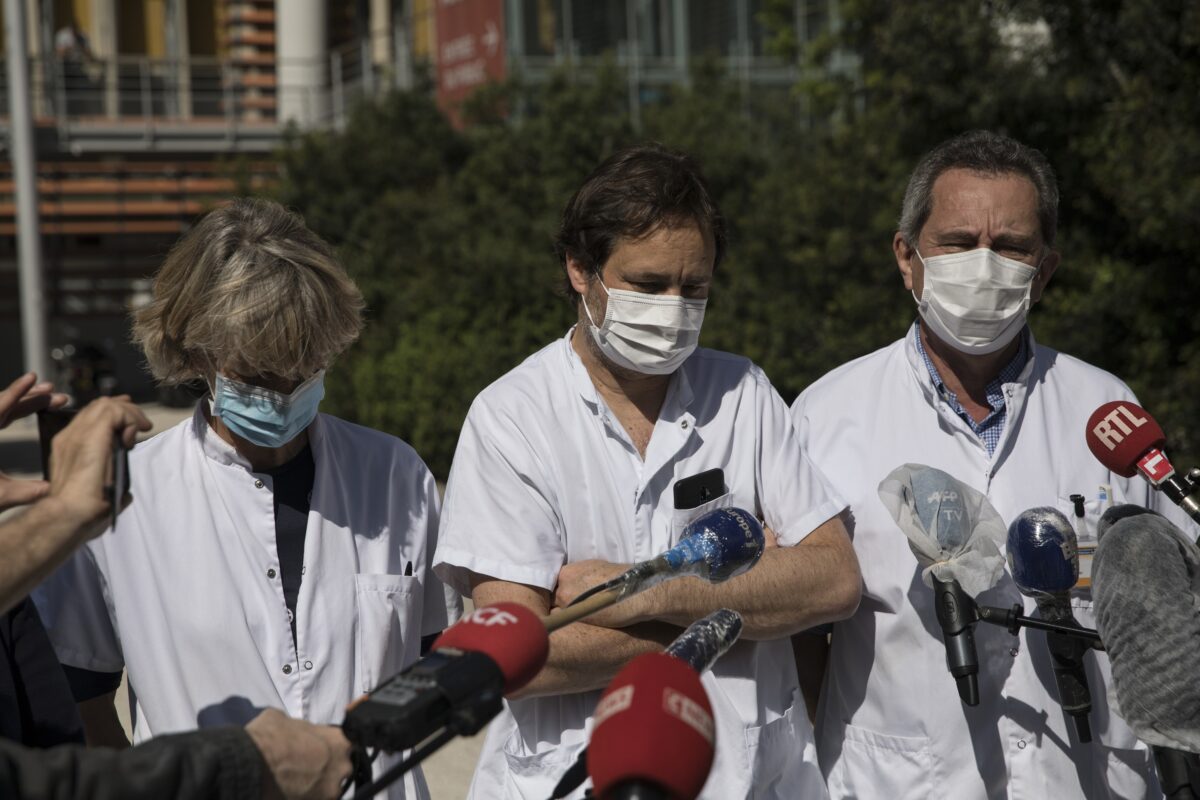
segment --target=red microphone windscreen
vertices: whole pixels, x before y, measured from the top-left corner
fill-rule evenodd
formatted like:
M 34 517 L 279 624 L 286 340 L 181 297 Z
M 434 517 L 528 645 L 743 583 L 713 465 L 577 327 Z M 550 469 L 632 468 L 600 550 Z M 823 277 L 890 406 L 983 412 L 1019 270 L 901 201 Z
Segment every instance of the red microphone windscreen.
M 1165 447 L 1165 437 L 1160 425 L 1143 409 L 1129 401 L 1116 401 L 1103 404 L 1092 414 L 1087 423 L 1086 436 L 1088 447 L 1096 458 L 1111 471 L 1124 477 L 1131 477 L 1136 474 L 1138 461 L 1148 450 Z
M 546 663 L 549 646 L 548 632 L 540 617 L 528 607 L 513 602 L 502 602 L 494 605 L 477 608 L 457 623 L 444 631 L 433 644 L 432 650 L 448 648 L 484 653 L 498 665 L 505 680 L 504 690 L 506 694 L 521 688 L 534 678 Z
M 630 781 L 640 781 L 662 788 L 674 800 L 695 798 L 703 787 L 713 762 L 715 730 L 711 706 L 698 674 L 683 661 L 662 653 L 651 653 L 635 658 L 613 679 L 597 704 L 586 764 L 598 798 L 604 798 L 610 790 Z

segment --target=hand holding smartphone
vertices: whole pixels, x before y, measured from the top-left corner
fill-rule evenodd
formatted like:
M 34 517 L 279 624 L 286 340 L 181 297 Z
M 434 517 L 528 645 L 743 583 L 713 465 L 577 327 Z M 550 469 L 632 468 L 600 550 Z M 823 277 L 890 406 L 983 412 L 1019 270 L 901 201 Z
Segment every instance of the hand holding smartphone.
M 108 482 L 104 488 L 111 510 L 111 520 L 110 527 L 114 528 L 125 497 L 130 488 L 128 461 L 128 451 L 122 442 L 119 434 L 113 433 L 112 460 Z M 78 413 L 78 409 L 39 410 L 38 418 L 39 439 L 44 480 L 50 481 L 51 443 L 54 437 L 66 427 Z

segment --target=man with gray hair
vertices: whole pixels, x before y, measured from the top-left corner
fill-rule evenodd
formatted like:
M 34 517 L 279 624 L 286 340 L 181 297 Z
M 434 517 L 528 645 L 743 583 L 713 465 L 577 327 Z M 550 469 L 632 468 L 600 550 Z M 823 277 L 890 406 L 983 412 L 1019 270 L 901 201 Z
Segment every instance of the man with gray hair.
M 1093 741 L 1082 743 L 1060 704 L 1045 635 L 977 625 L 979 704 L 964 706 L 949 673 L 932 591 L 922 584 L 920 565 L 877 493 L 881 481 L 896 467 L 914 461 L 940 469 L 984 494 L 1006 522 L 1033 506 L 1053 506 L 1075 517 L 1074 496 L 1082 495 L 1080 532 L 1094 534 L 1106 500 L 1156 508 L 1187 526 L 1175 509 L 1161 508 L 1146 484 L 1113 475 L 1088 453 L 1083 433 L 1089 414 L 1104 401 L 1135 399 L 1129 388 L 1108 373 L 1034 342 L 1025 320 L 1061 261 L 1055 248 L 1058 194 L 1054 172 L 1042 154 L 1006 136 L 974 130 L 934 147 L 912 173 L 892 248 L 905 288 L 916 302 L 918 319 L 901 340 L 838 368 L 806 389 L 791 409 L 802 445 L 853 510 L 852 534 L 864 581 L 862 604 L 851 618 L 833 624 L 817 723 L 817 746 L 832 798 L 1140 797 L 1159 794 L 1148 750 L 1107 707 L 1108 661 L 1101 652 L 1086 657 L 1091 692 Z M 997 585 L 978 596 L 981 604 L 1003 607 L 1021 603 L 1028 615 L 1037 611 L 1005 572 Z M 796 648 L 804 675 L 825 668 L 824 637 L 802 636 Z M 1080 624 L 1095 627 L 1087 583 L 1073 590 L 1071 604 Z

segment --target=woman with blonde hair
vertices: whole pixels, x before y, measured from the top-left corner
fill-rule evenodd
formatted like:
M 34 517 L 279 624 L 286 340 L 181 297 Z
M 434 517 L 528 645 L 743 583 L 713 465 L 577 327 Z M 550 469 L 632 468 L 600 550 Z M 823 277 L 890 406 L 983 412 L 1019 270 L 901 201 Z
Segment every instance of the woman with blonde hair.
M 396 438 L 318 412 L 326 370 L 362 329 L 362 297 L 327 245 L 294 214 L 268 200 L 240 199 L 211 213 L 177 243 L 156 275 L 152 302 L 135 315 L 134 333 L 158 382 L 168 385 L 203 381 L 210 389 L 190 419 L 140 445 L 129 454 L 133 502 L 118 518 L 116 528 L 90 543 L 39 592 L 38 602 L 60 660 L 67 666 L 91 743 L 124 743 L 111 700 L 122 668 L 128 672 L 135 740 L 190 728 L 245 723 L 264 706 L 315 722 L 339 723 L 347 703 L 419 657 L 422 639 L 436 634 L 461 613 L 461 602 L 429 570 L 439 519 L 439 498 L 433 477 L 413 449 Z M 393 787 L 394 797 L 427 797 L 423 779 L 417 771 Z

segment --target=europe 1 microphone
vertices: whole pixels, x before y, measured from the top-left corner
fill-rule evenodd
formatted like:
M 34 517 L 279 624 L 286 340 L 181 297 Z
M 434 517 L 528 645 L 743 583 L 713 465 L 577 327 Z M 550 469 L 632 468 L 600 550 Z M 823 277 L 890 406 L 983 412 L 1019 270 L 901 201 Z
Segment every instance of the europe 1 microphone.
M 1103 404 L 1090 415 L 1085 433 L 1088 447 L 1099 462 L 1112 472 L 1127 478 L 1140 474 L 1157 490 L 1161 491 L 1195 521 L 1200 523 L 1200 471 L 1192 470 L 1183 476 L 1178 474 L 1165 453 L 1166 438 L 1159 424 L 1141 407 L 1129 401 L 1116 401 Z
M 581 594 L 569 604 L 544 620 L 549 630 L 554 630 L 667 580 L 682 577 L 697 577 L 712 583 L 719 583 L 744 573 L 756 564 L 766 546 L 762 524 L 750 513 L 737 507 L 712 510 L 700 516 L 685 527 L 681 540 L 674 546 L 654 558 L 636 564 L 620 575 Z
M 1069 591 L 1078 582 L 1079 568 L 1076 534 L 1067 517 L 1055 508 L 1041 507 L 1022 512 L 1008 527 L 1007 555 L 1012 577 L 1021 593 L 1035 600 L 1042 618 L 1058 624 L 1079 627 L 1071 608 Z M 1080 638 L 1053 631 L 1046 636 L 1062 708 L 1074 720 L 1079 742 L 1091 742 L 1091 733 L 1088 718 L 1091 708 L 1091 697 L 1083 659 L 1090 646 Z

